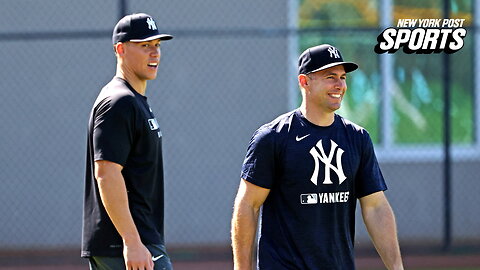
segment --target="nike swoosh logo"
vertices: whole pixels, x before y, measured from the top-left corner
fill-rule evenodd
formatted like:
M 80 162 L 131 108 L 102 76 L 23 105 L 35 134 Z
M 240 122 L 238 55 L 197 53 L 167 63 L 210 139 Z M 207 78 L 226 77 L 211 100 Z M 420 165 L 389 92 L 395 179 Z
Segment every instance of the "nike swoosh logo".
M 307 135 L 300 137 L 296 136 L 296 141 L 298 142 L 304 139 L 310 135 L 311 134 L 307 134 Z
M 152 261 L 154 261 L 154 262 L 163 257 L 165 255 L 160 255 L 156 257 L 153 257 L 152 255 Z

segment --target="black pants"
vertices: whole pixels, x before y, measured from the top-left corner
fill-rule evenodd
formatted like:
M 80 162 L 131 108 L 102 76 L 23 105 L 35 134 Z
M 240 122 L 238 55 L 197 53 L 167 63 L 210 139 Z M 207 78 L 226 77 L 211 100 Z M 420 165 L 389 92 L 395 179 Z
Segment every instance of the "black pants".
M 90 270 L 126 270 L 125 262 L 123 257 L 108 257 L 94 256 L 89 258 Z M 147 249 L 149 250 L 152 255 L 152 261 L 154 258 L 154 270 L 173 270 L 171 262 L 165 250 L 165 247 L 161 245 L 146 245 Z

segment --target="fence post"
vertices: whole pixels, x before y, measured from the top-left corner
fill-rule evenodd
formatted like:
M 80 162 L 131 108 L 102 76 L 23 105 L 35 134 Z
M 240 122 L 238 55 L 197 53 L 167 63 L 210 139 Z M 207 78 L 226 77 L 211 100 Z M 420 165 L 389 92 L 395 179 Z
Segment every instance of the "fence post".
M 451 128 L 450 107 L 451 99 L 450 76 L 450 55 L 446 53 L 443 53 L 443 75 L 444 109 L 444 165 L 444 224 L 443 247 L 443 251 L 448 252 L 451 248 L 451 173 Z M 446 19 L 450 17 L 450 0 L 443 0 L 443 17 Z
M 381 95 L 380 124 L 380 143 L 386 151 L 390 151 L 394 143 L 393 116 L 393 110 L 392 99 L 394 92 L 395 79 L 394 76 L 394 55 L 386 53 L 378 55 L 379 59 L 381 82 Z M 380 32 L 392 25 L 393 21 L 393 5 L 392 0 L 382 0 L 380 3 Z
M 127 0 L 119 0 L 119 19 L 123 18 L 126 14 L 127 16 Z

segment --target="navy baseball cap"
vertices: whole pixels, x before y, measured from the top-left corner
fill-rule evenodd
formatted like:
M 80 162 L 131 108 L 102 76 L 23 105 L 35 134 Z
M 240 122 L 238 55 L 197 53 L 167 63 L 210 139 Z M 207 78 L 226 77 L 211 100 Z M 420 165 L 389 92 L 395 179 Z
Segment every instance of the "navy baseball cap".
M 339 50 L 333 46 L 328 44 L 324 44 L 313 47 L 307 49 L 300 55 L 298 63 L 298 73 L 307 75 L 308 74 L 322 70 L 339 65 L 343 65 L 346 73 L 356 70 L 359 66 L 355 63 L 351 62 L 344 62 L 344 61 Z
M 128 41 L 135 42 L 141 42 L 153 40 L 157 39 L 164 40 L 169 40 L 173 38 L 173 36 L 166 34 L 161 34 L 158 29 L 156 23 L 150 15 L 143 13 L 138 13 L 134 14 L 128 15 L 119 20 L 115 27 L 113 31 L 112 40 L 113 44 L 120 42 L 124 42 Z

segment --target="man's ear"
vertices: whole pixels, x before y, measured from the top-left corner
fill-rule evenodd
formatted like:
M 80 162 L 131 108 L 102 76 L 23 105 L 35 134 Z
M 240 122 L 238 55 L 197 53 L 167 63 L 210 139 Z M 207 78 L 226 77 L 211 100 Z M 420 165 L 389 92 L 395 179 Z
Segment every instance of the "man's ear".
M 305 74 L 302 74 L 298 75 L 298 81 L 300 85 L 300 86 L 304 87 L 308 85 L 308 80 L 306 75 Z
M 123 43 L 119 42 L 120 43 L 116 43 L 114 46 L 114 49 L 115 53 L 119 54 L 121 54 L 119 55 L 124 54 L 125 50 L 125 46 L 124 48 L 125 45 Z

